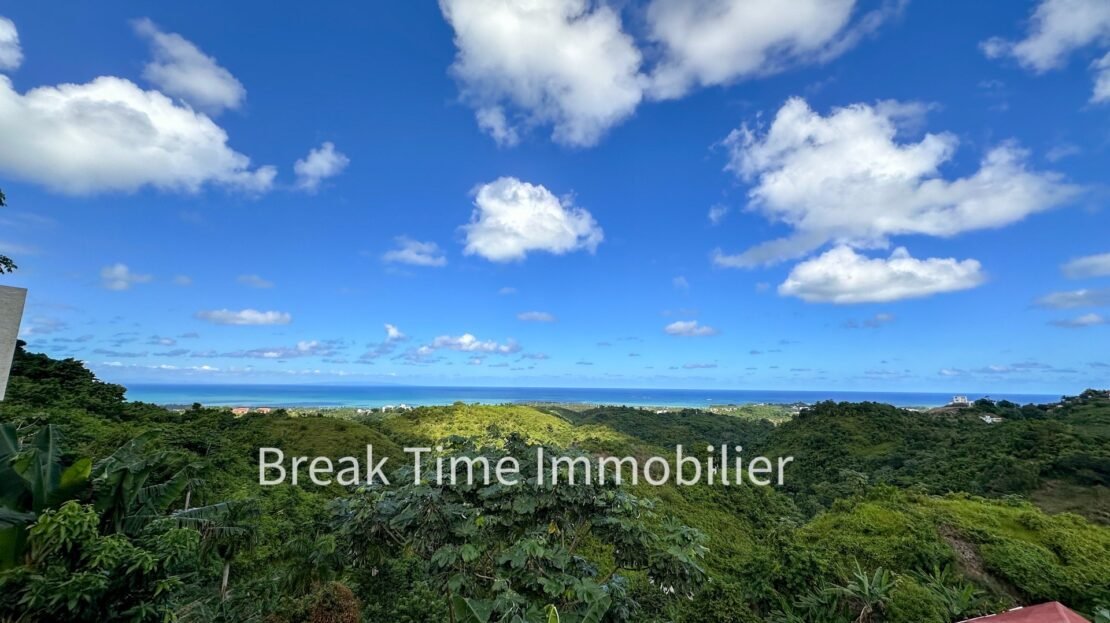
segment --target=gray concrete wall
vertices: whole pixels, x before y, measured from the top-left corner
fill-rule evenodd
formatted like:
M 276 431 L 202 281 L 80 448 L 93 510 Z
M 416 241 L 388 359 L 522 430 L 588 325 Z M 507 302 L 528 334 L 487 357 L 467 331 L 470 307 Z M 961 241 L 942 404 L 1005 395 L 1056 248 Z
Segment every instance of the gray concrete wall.
M 0 400 L 4 400 L 13 356 L 22 316 L 27 291 L 24 289 L 4 286 L 0 286 Z

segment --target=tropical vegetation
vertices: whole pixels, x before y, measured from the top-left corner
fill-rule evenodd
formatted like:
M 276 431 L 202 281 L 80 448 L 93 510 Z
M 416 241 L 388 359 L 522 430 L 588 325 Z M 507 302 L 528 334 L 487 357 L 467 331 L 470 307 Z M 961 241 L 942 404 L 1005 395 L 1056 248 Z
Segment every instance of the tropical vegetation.
M 0 621 L 472 622 L 855 622 L 947 623 L 1028 603 L 1059 600 L 1093 619 L 1110 608 L 1110 395 L 1094 390 L 1044 406 L 982 401 L 962 410 L 915 412 L 874 403 L 821 403 L 777 420 L 695 410 L 663 412 L 637 408 L 454 404 L 399 413 L 254 413 L 238 417 L 222 407 L 171 409 L 126 400 L 124 387 L 102 382 L 80 363 L 28 352 L 19 344 L 6 400 L 0 408 Z M 666 456 L 677 445 L 743 445 L 746 455 L 794 456 L 783 487 L 627 484 L 547 485 L 526 478 L 516 486 L 414 481 L 404 446 L 441 446 L 454 457 L 518 460 L 527 475 L 538 449 L 593 461 L 602 456 Z M 387 483 L 258 485 L 258 447 L 281 447 L 289 456 L 362 456 L 368 443 L 399 470 Z

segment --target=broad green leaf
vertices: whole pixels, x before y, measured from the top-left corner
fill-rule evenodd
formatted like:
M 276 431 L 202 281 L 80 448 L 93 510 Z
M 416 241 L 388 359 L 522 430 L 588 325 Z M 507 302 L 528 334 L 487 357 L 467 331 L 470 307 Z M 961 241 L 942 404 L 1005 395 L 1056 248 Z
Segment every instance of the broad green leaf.
M 492 603 L 484 600 L 469 600 L 456 595 L 453 599 L 453 608 L 457 623 L 488 623 L 492 612 Z
M 589 607 L 582 617 L 581 623 L 600 623 L 605 615 L 608 611 L 612 601 L 611 597 L 606 595 L 591 603 Z

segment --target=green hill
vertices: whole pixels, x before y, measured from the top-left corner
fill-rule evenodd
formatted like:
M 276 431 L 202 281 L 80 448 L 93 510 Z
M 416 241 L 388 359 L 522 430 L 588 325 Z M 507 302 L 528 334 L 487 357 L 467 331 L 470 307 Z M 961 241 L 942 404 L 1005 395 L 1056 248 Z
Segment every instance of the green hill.
M 35 431 L 54 426 L 59 469 L 95 463 L 142 434 L 144 459 L 127 467 L 149 484 L 133 498 L 147 529 L 115 534 L 106 522 L 85 532 L 90 553 L 104 547 L 160 550 L 172 536 L 176 554 L 144 572 L 102 569 L 105 559 L 64 548 L 0 572 L 0 588 L 20 597 L 0 609 L 0 620 L 116 620 L 112 604 L 146 604 L 131 620 L 310 622 L 349 619 L 358 607 L 363 621 L 428 621 L 512 611 L 524 622 L 546 620 L 549 605 L 570 621 L 841 623 L 857 620 L 866 606 L 873 622 L 945 623 L 1022 604 L 1058 599 L 1090 615 L 1109 604 L 1110 550 L 1106 488 L 1110 478 L 1110 398 L 1096 391 L 1042 407 L 984 403 L 954 414 L 917 413 L 872 403 L 822 403 L 781 424 L 696 410 L 663 413 L 620 406 L 583 409 L 459 403 L 404 412 L 343 417 L 252 414 L 236 418 L 229 410 L 198 407 L 178 412 L 123 400 L 123 389 L 98 382 L 79 362 L 54 360 L 18 349 L 10 399 L 0 405 L 0 418 L 28 445 Z M 574 487 L 433 486 L 427 483 L 353 488 L 309 484 L 259 486 L 258 447 L 280 447 L 287 456 L 362 457 L 367 444 L 400 467 L 411 459 L 401 448 L 442 444 L 458 456 L 501 456 L 538 445 L 584 457 L 670 455 L 678 443 L 690 448 L 724 443 L 745 446 L 745 455 L 794 456 L 784 487 L 646 485 Z M 30 498 L 5 494 L 0 537 L 23 521 L 40 552 L 49 522 L 106 512 L 107 479 L 94 468 L 85 487 L 27 513 Z M 95 594 L 62 581 L 70 577 L 126 578 Z M 23 481 L 0 466 L 1 491 L 16 491 Z M 77 602 L 35 600 L 62 590 L 77 590 Z M 213 517 L 195 521 L 187 508 L 201 507 Z M 12 456 L 45 457 L 27 445 Z M 1005 420 L 991 425 L 978 418 L 987 412 Z M 684 587 L 682 593 L 659 589 L 661 581 Z M 230 590 L 217 591 L 230 564 Z

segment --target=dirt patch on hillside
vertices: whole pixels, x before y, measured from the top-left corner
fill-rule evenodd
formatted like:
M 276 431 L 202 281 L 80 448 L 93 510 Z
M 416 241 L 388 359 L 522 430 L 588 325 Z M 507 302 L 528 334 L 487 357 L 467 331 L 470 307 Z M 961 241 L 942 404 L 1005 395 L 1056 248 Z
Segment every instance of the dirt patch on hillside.
M 957 558 L 957 564 L 961 571 L 976 582 L 987 587 L 994 592 L 1008 595 L 1016 601 L 1021 602 L 1021 592 L 1011 584 L 1003 579 L 995 576 L 986 570 L 976 544 L 970 541 L 954 527 L 945 525 L 938 526 L 938 531 L 943 540 L 953 549 Z

